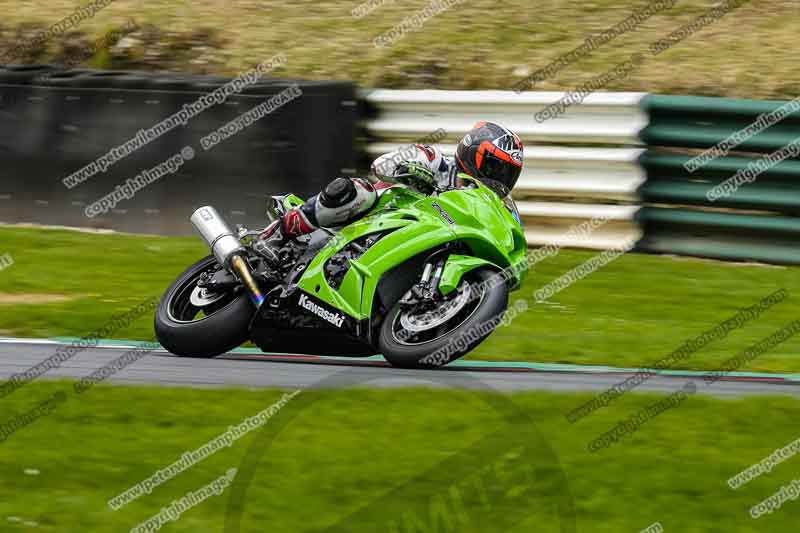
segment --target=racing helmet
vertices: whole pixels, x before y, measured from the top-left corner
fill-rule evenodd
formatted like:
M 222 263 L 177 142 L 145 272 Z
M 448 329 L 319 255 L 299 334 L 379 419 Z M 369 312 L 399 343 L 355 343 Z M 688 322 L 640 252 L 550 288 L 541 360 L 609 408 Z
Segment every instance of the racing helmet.
M 479 180 L 503 197 L 509 194 L 515 185 L 521 173 L 523 165 L 523 145 L 519 136 L 502 126 L 489 122 L 479 122 L 474 125 L 472 130 L 466 134 L 459 144 L 456 150 L 456 163 L 459 170 Z

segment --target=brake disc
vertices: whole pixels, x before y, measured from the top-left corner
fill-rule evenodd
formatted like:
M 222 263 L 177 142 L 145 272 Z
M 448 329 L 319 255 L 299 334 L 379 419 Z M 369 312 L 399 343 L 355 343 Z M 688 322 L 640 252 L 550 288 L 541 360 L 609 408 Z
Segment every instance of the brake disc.
M 464 308 L 471 299 L 471 285 L 466 284 L 463 289 L 457 292 L 455 296 L 450 297 L 444 300 L 438 307 L 420 314 L 416 314 L 413 312 L 405 312 L 400 315 L 400 323 L 403 328 L 410 332 L 416 333 L 432 329 L 446 323 L 464 309 Z

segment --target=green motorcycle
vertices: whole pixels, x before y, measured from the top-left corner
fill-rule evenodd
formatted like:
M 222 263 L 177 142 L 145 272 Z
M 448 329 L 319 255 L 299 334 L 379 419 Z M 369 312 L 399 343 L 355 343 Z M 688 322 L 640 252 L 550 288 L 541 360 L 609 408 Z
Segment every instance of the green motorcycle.
M 178 356 L 212 357 L 228 351 L 249 340 L 266 352 L 363 357 L 380 353 L 394 366 L 409 368 L 439 367 L 465 355 L 492 333 L 507 309 L 509 292 L 518 289 L 527 272 L 526 241 L 519 214 L 509 194 L 498 193 L 479 181 L 460 173 L 458 186 L 441 187 L 428 196 L 405 187 L 393 187 L 384 191 L 368 215 L 342 228 L 322 229 L 286 243 L 280 251 L 281 266 L 273 269 L 259 253 L 259 233 L 242 228 L 234 233 L 212 207 L 201 207 L 190 219 L 213 253 L 190 267 L 164 292 L 155 316 L 155 332 L 163 347 Z M 294 195 L 271 196 L 268 217 L 274 220 L 303 201 Z

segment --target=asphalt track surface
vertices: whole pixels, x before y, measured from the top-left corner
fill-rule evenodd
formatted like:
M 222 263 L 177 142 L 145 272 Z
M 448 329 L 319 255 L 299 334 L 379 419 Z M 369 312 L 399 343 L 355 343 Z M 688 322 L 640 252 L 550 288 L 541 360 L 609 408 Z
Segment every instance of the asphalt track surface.
M 467 361 L 437 370 L 408 370 L 392 368 L 379 358 L 364 359 L 324 358 L 310 356 L 268 355 L 238 352 L 211 359 L 178 358 L 159 348 L 108 378 L 108 382 L 149 385 L 207 387 L 240 386 L 252 388 L 280 388 L 285 389 L 346 386 L 393 387 L 421 386 L 446 387 L 503 391 L 599 392 L 621 382 L 633 373 L 622 371 L 583 371 L 578 367 L 569 367 L 565 370 L 541 370 L 494 363 L 489 367 Z M 800 395 L 800 382 L 778 376 L 774 377 L 752 375 L 731 377 L 708 386 L 698 375 L 682 375 L 653 376 L 635 389 L 639 392 L 673 393 L 691 381 L 696 383 L 698 393 L 724 397 L 735 397 L 749 395 Z M 57 348 L 68 343 L 44 340 L 0 339 L 0 381 L 25 371 L 55 354 Z M 89 375 L 129 351 L 131 347 L 119 346 L 87 349 L 43 375 L 41 379 L 79 379 Z

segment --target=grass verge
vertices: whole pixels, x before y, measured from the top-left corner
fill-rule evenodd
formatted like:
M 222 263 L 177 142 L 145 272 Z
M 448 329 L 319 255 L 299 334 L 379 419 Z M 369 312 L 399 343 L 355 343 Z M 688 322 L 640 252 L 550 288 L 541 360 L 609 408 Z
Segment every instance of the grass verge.
M 118 510 L 112 512 L 106 501 L 275 402 L 281 391 L 175 389 L 159 387 L 99 386 L 76 398 L 70 382 L 41 382 L 29 385 L 3 400 L 3 423 L 56 392 L 64 390 L 68 399 L 50 414 L 15 432 L 0 447 L 0 516 L 3 531 L 25 530 L 23 522 L 35 523 L 46 532 L 115 532 L 128 531 L 189 491 L 195 491 L 233 467 L 238 467 L 237 483 L 252 475 L 245 494 L 237 485 L 191 509 L 166 527 L 173 532 L 221 531 L 230 497 L 244 503 L 240 531 L 509 531 L 560 532 L 555 502 L 569 490 L 579 531 L 601 532 L 638 531 L 658 521 L 666 531 L 700 532 L 715 531 L 796 531 L 800 506 L 790 501 L 771 515 L 752 521 L 748 509 L 791 481 L 793 470 L 784 464 L 733 492 L 727 485 L 727 479 L 797 438 L 796 423 L 800 408 L 793 398 L 714 399 L 696 396 L 657 417 L 614 446 L 594 454 L 587 451 L 587 443 L 630 414 L 658 400 L 655 396 L 631 394 L 572 426 L 562 415 L 586 399 L 587 395 L 524 393 L 503 398 L 484 392 L 417 389 L 385 390 L 302 391 L 258 431 L 247 435 Z M 502 426 L 513 430 L 516 444 L 486 437 Z M 259 467 L 250 469 L 243 459 L 259 445 L 264 451 Z M 465 483 L 482 475 L 480 486 Z
M 224 2 L 220 0 L 133 0 L 114 2 L 80 25 L 65 39 L 55 38 L 25 62 L 61 60 L 81 42 L 87 43 L 132 19 L 143 28 L 107 53 L 101 52 L 90 61 L 111 68 L 136 68 L 233 75 L 281 52 L 290 60 L 276 75 L 309 79 L 349 79 L 363 87 L 465 89 L 511 89 L 514 83 L 580 46 L 586 38 L 621 23 L 648 1 L 595 0 L 589 3 L 578 0 L 510 0 L 488 15 L 485 3 L 466 0 L 424 22 L 420 29 L 408 33 L 391 47 L 375 48 L 372 40 L 431 4 L 429 0 L 403 0 L 368 3 L 379 7 L 361 19 L 350 13 L 364 1 L 264 0 L 257 2 Z M 611 82 L 602 90 L 792 99 L 800 92 L 794 52 L 800 23 L 793 0 L 753 0 L 638 68 L 631 76 Z M 679 0 L 675 6 L 645 20 L 638 28 L 614 39 L 537 86 L 537 90 L 570 90 L 612 69 L 634 53 L 646 51 L 649 45 L 696 19 L 720 3 L 710 0 Z M 9 47 L 22 35 L 33 36 L 32 28 L 19 30 L 27 24 L 43 29 L 70 15 L 83 0 L 51 0 L 45 9 L 34 3 L 2 0 L 5 16 L 0 38 Z
M 798 318 L 796 311 L 800 297 L 800 281 L 794 268 L 717 262 L 695 259 L 627 254 L 553 296 L 547 303 L 533 304 L 533 292 L 597 254 L 586 251 L 565 250 L 537 264 L 521 290 L 512 294 L 510 299 L 527 298 L 531 307 L 506 327 L 501 327 L 469 357 L 483 360 L 552 362 L 636 367 L 651 364 L 776 290 L 786 288 L 790 297 L 722 339 L 714 341 L 682 362 L 680 368 L 710 370 L 721 368 L 726 360 Z M 184 268 L 207 253 L 198 238 L 79 233 L 72 231 L 0 227 L 0 254 L 10 253 L 15 263 L 0 272 L 0 295 L 11 295 L 16 303 L 25 295 L 60 296 L 68 299 L 42 304 L 32 297 L 29 304 L 4 304 L 0 297 L 0 335 L 29 337 L 84 336 L 106 324 L 112 314 L 123 313 L 146 299 L 156 299 Z M 800 337 L 793 337 L 739 370 L 743 371 L 800 372 Z M 152 340 L 152 316 L 143 316 L 115 334 L 117 338 Z

